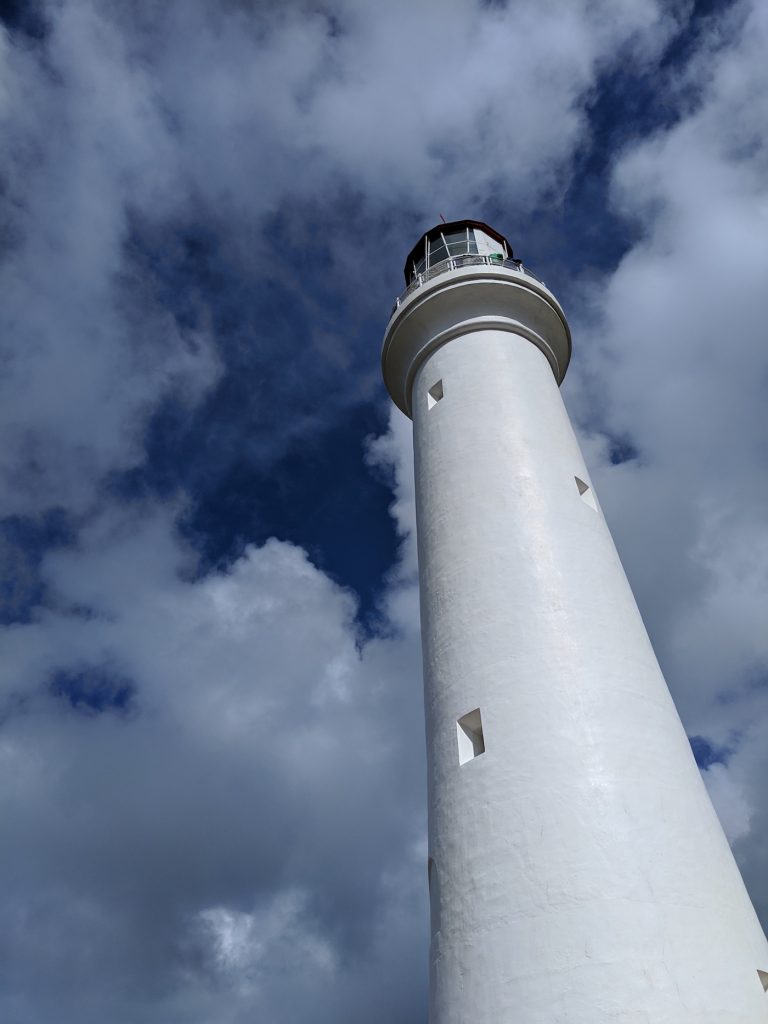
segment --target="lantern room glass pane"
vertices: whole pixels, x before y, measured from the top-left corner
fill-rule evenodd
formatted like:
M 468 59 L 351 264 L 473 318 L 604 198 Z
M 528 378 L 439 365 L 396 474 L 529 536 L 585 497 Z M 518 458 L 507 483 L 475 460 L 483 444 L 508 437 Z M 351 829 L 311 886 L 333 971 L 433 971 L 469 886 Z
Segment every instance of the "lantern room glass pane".
M 447 244 L 448 250 L 451 256 L 465 255 L 469 252 L 468 243 L 468 237 L 469 233 L 467 228 L 464 229 L 442 234 Z
M 441 238 L 430 241 L 429 250 L 429 263 L 430 267 L 436 266 L 434 265 L 449 258 L 448 251 Z

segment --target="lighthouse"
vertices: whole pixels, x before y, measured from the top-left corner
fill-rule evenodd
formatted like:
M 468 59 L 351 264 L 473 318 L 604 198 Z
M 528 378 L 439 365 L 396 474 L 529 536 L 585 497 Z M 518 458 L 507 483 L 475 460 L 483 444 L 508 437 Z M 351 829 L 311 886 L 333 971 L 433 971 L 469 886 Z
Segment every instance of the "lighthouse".
M 406 288 L 393 309 L 383 342 L 382 373 L 393 402 L 413 420 L 428 776 L 431 1024 L 768 1024 L 768 945 L 700 776 L 617 553 L 559 391 L 571 356 L 571 335 L 556 296 L 517 259 L 505 237 L 484 223 L 469 220 L 437 225 L 419 240 L 405 263 Z

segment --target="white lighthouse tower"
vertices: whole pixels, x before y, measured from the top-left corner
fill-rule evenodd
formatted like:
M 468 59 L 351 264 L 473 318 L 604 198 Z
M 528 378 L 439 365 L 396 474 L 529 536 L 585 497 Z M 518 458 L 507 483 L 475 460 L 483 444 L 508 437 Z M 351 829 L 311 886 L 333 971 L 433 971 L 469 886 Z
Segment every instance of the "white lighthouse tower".
M 462 221 L 438 226 L 422 237 L 406 261 L 406 286 L 386 330 L 382 359 L 385 382 L 396 405 L 413 419 L 428 763 L 431 938 L 430 1019 L 433 1024 L 768 1024 L 768 946 L 700 776 L 606 525 L 558 389 L 569 362 L 572 341 L 562 308 L 549 289 L 514 260 L 506 239 L 482 222 Z

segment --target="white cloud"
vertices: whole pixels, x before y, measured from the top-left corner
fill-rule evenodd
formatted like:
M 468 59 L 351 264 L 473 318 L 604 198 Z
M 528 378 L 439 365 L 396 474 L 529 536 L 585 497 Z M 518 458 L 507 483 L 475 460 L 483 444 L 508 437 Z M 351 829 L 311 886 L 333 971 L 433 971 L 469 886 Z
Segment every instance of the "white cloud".
M 155 295 L 151 280 L 127 255 L 131 211 L 167 210 L 174 190 L 175 155 L 145 68 L 130 60 L 121 37 L 86 5 L 73 4 L 58 10 L 47 59 L 36 49 L 3 42 L 6 57 L 0 71 L 5 102 L 0 114 L 4 138 L 0 170 L 9 191 L 4 205 L 6 253 L 0 269 L 3 304 L 0 314 L 0 424 L 4 439 L 0 455 L 0 509 L 4 514 L 34 512 L 59 503 L 79 512 L 93 499 L 94 490 L 105 473 L 134 465 L 143 458 L 141 426 L 162 395 L 172 392 L 193 403 L 219 372 L 207 339 L 201 332 L 183 332 Z
M 437 13 L 431 2 L 362 5 L 354 0 L 339 0 L 319 10 L 313 5 L 295 4 L 279 11 L 254 9 L 215 16 L 207 5 L 195 3 L 156 12 L 142 44 L 151 50 L 164 99 L 173 109 L 185 166 L 196 188 L 220 213 L 235 204 L 245 216 L 271 209 L 287 192 L 302 198 L 343 184 L 362 191 L 372 207 L 402 201 L 410 208 L 427 204 L 428 216 L 437 217 L 434 205 L 477 203 L 498 180 L 515 180 L 521 206 L 567 177 L 567 163 L 584 127 L 584 104 L 599 68 L 622 46 L 627 61 L 645 62 L 656 56 L 677 23 L 654 2 L 545 4 L 526 1 L 495 10 L 466 0 L 452 0 Z
M 105 474 L 140 463 L 144 425 L 160 399 L 172 393 L 194 404 L 219 373 L 208 331 L 183 329 L 164 308 L 151 272 L 132 249 L 136 224 L 172 228 L 186 215 L 216 225 L 243 270 L 260 283 L 265 271 L 291 280 L 291 270 L 274 263 L 275 238 L 261 236 L 265 217 L 351 192 L 360 196 L 358 225 L 351 223 L 329 260 L 346 281 L 372 284 L 382 265 L 381 249 L 361 264 L 358 254 L 372 246 L 359 232 L 367 223 L 391 223 L 378 237 L 381 246 L 400 221 L 389 212 L 398 203 L 401 217 L 423 210 L 430 219 L 475 207 L 496 183 L 513 181 L 521 209 L 546 190 L 562 188 L 584 125 L 584 106 L 599 68 L 621 45 L 640 62 L 657 53 L 673 26 L 654 3 L 549 5 L 527 2 L 503 11 L 454 0 L 437 18 L 432 3 L 363 6 L 340 0 L 320 11 L 314 5 L 215 5 L 199 2 L 127 7 L 77 2 L 45 5 L 48 33 L 44 47 L 12 43 L 3 35 L 0 117 L 5 140 L 0 167 L 8 192 L 4 238 L 10 249 L 0 271 L 3 296 L 0 420 L 5 440 L 0 455 L 0 509 L 13 513 L 38 512 L 48 504 L 86 509 Z M 286 219 L 284 230 L 300 236 L 307 229 Z M 258 257 L 271 255 L 268 271 Z

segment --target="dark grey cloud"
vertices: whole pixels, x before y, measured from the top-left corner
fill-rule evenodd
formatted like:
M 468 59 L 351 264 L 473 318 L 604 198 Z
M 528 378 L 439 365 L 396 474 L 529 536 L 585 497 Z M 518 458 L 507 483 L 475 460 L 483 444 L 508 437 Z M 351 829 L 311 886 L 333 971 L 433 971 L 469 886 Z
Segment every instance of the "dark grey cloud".
M 83 532 L 79 549 L 49 556 L 46 573 L 60 606 L 7 637 L 3 684 L 16 696 L 3 723 L 3 756 L 15 782 L 0 796 L 14 824 L 3 851 L 6 907 L 24 925 L 22 942 L 14 928 L 6 932 L 4 1002 L 8 1019 L 44 1019 L 61 1000 L 72 1005 L 73 1019 L 168 1019 L 166 1001 L 181 997 L 187 1014 L 203 1020 L 219 1002 L 221 1019 L 243 1020 L 260 1007 L 269 1014 L 271 992 L 294 989 L 307 1014 L 323 988 L 339 985 L 339 998 L 374 1019 L 387 1020 L 394 1007 L 376 974 L 394 969 L 404 947 L 424 959 L 422 800 L 420 696 L 412 678 L 419 642 L 413 620 L 397 642 L 371 641 L 361 652 L 353 622 L 354 600 L 311 566 L 300 550 L 275 541 L 244 555 L 230 573 L 188 584 L 176 574 L 183 556 L 173 537 L 171 516 L 159 513 L 130 521 L 113 517 Z M 29 958 L 45 963 L 46 987 L 27 991 Z M 71 983 L 85 971 L 98 980 L 82 1002 Z M 360 975 L 368 979 L 354 998 L 343 990 Z M 102 613 L 83 617 L 68 610 L 88 606 Z M 380 1007 L 364 1008 L 379 987 Z M 417 1012 L 394 1000 L 398 1013 Z M 381 944 L 398 937 L 389 953 Z M 35 682 L 52 678 L 42 691 Z

